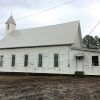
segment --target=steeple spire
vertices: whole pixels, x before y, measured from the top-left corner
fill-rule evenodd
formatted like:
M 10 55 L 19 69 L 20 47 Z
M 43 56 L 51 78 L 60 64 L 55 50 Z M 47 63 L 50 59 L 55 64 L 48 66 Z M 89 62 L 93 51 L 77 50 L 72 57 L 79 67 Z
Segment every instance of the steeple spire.
M 6 34 L 11 32 L 15 30 L 16 30 L 16 24 L 14 19 L 12 15 L 11 15 L 6 22 L 5 25 L 6 29 L 5 27 L 5 32 Z
M 12 23 L 12 24 L 16 25 L 15 21 L 12 15 L 11 13 L 11 15 L 7 21 L 6 20 L 6 24 Z

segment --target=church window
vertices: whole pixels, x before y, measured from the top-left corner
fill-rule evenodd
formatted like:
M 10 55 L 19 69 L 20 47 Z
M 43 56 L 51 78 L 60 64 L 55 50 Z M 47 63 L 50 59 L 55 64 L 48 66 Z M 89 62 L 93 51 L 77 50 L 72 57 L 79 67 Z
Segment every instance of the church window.
M 1 55 L 0 58 L 0 66 L 3 66 L 3 55 Z
M 58 59 L 58 54 L 54 54 L 54 67 L 58 67 L 58 63 L 59 57 Z
M 28 66 L 28 55 L 25 55 L 24 60 L 24 66 Z
M 92 66 L 99 66 L 99 60 L 98 56 L 92 56 Z
M 12 55 L 12 66 L 15 66 L 15 55 Z
M 42 54 L 39 54 L 38 57 L 38 66 L 41 67 L 42 67 Z

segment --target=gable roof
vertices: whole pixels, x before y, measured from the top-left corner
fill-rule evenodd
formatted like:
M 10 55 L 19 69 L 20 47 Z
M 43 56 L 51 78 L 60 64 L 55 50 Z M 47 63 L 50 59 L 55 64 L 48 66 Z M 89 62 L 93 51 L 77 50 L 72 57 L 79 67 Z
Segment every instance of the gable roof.
M 12 24 L 16 25 L 15 21 L 12 15 L 11 15 L 7 21 L 6 20 L 6 24 L 12 23 Z
M 18 30 L 12 32 L 6 35 L 0 42 L 0 48 L 9 48 L 22 47 L 37 46 L 55 45 L 71 44 L 73 44 L 75 39 L 78 32 L 79 25 L 79 21 L 74 21 L 76 22 L 73 22 L 61 24 L 48 26 L 35 28 L 28 29 Z

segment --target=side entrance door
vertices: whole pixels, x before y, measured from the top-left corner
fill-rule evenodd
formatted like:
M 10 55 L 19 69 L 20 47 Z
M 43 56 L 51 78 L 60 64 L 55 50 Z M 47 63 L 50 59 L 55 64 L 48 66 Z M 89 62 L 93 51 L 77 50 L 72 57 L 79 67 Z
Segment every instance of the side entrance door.
M 76 71 L 78 71 L 83 72 L 84 64 L 84 57 L 76 57 Z

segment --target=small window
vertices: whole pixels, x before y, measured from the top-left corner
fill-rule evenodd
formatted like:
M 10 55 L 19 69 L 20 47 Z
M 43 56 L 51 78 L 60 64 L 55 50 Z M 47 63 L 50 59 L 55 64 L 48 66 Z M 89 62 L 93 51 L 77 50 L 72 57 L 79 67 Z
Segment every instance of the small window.
M 7 26 L 7 30 L 9 30 L 9 23 Z
M 15 66 L 15 55 L 12 55 L 12 66 Z
M 92 56 L 92 66 L 99 66 L 99 60 L 98 56 Z
M 25 55 L 24 60 L 24 66 L 28 66 L 28 55 Z
M 38 57 L 38 66 L 41 67 L 42 67 L 42 54 L 39 54 Z
M 58 54 L 54 54 L 54 67 L 58 67 Z
M 3 56 L 4 55 L 0 56 L 0 66 L 3 66 Z

